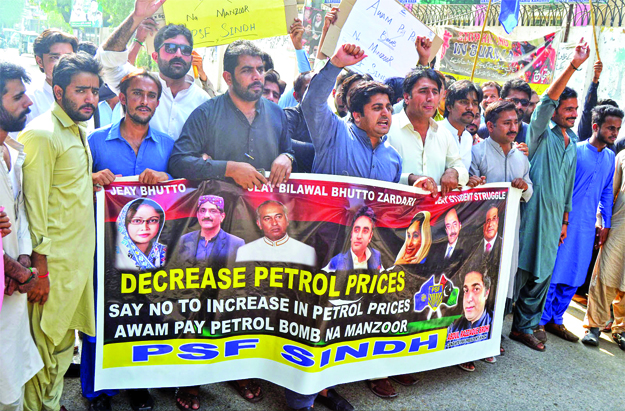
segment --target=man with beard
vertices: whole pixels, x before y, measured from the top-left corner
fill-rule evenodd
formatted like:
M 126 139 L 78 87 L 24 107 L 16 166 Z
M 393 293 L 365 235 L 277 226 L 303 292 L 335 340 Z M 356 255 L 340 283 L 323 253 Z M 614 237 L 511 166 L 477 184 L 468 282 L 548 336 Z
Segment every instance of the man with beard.
M 0 145 L 2 149 L 1 161 L 5 162 L 0 168 L 0 202 L 13 225 L 9 233 L 3 232 L 4 268 L 4 277 L 0 281 L 5 287 L 0 288 L 0 293 L 7 294 L 0 298 L 0 351 L 0 409 L 8 411 L 17 411 L 22 409 L 24 384 L 42 368 L 43 364 L 30 333 L 26 293 L 36 286 L 40 276 L 36 269 L 29 269 L 32 247 L 24 205 L 21 180 L 23 160 L 25 156 L 22 145 L 9 136 L 8 132 L 17 132 L 23 130 L 32 102 L 25 92 L 24 82 L 29 82 L 30 78 L 22 67 L 3 61 L 0 65 Z
M 32 263 L 43 276 L 28 296 L 31 331 L 45 367 L 27 383 L 25 389 L 25 409 L 30 411 L 46 409 L 59 410 L 63 386 L 63 378 L 72 360 L 75 329 L 93 337 L 95 330 L 93 280 L 93 257 L 95 249 L 95 234 L 92 179 L 91 174 L 92 159 L 86 135 L 85 122 L 90 119 L 95 111 L 102 82 L 99 76 L 100 66 L 94 58 L 82 52 L 61 57 L 53 72 L 53 91 L 56 100 L 51 109 L 34 120 L 18 136 L 27 154 L 23 167 L 25 200 L 33 246 Z
M 157 62 L 159 69 L 158 77 L 162 84 L 162 97 L 151 121 L 151 126 L 155 129 L 165 133 L 175 140 L 179 137 L 182 128 L 189 115 L 200 105 L 209 99 L 208 94 L 193 82 L 193 78 L 187 74 L 192 65 L 193 38 L 190 30 L 183 26 L 170 24 L 158 30 L 154 40 L 154 51 L 151 57 Z M 115 30 L 98 51 L 97 57 L 103 65 L 103 78 L 107 84 L 114 92 L 118 93 L 121 80 L 127 75 L 137 69 L 128 62 L 128 51 L 126 47 L 131 36 L 144 20 L 150 18 L 164 2 L 164 0 L 136 0 L 134 10 L 119 27 Z
M 291 141 L 287 132 L 286 117 L 282 109 L 262 97 L 264 68 L 260 49 L 249 41 L 239 40 L 230 44 L 225 51 L 223 76 L 228 86 L 228 92 L 200 105 L 191 115 L 185 124 L 179 138 L 174 145 L 169 164 L 170 173 L 175 177 L 182 177 L 190 180 L 229 179 L 245 189 L 259 187 L 268 182 L 273 185 L 287 181 L 292 169 L 293 159 Z M 264 170 L 271 170 L 268 181 L 264 176 Z
M 569 214 L 567 240 L 559 248 L 540 324 L 539 331 L 534 332 L 540 340 L 541 334 L 547 331 L 571 342 L 577 342 L 579 338 L 563 326 L 563 315 L 578 288 L 584 283 L 592 254 L 595 230 L 595 218 L 598 208 L 601 214 L 603 227 L 600 231 L 598 246 L 602 246 L 607 238 L 611 225 L 613 198 L 613 183 L 615 156 L 613 151 L 606 149 L 607 145 L 614 144 L 619 132 L 624 114 L 622 110 L 606 105 L 595 107 L 592 112 L 593 134 L 588 140 L 577 143 L 577 162 L 572 200 L 572 209 Z
M 519 295 L 514 308 L 514 316 L 510 338 L 518 341 L 535 350 L 544 351 L 546 346 L 532 332 L 538 325 L 544 307 L 558 248 L 566 240 L 569 214 L 572 208 L 572 200 L 577 152 L 576 145 L 570 142 L 577 142 L 577 137 L 571 129 L 575 123 L 578 105 L 576 92 L 565 86 L 571 76 L 589 57 L 589 47 L 581 43 L 576 46 L 573 58 L 563 73 L 554 81 L 543 95 L 532 117 L 528 134 L 528 140 L 531 181 L 535 184 L 532 198 L 522 206 L 523 216 L 520 232 L 519 266 L 516 283 L 519 288 Z
M 199 198 L 196 215 L 200 229 L 186 234 L 181 237 L 178 243 L 177 249 L 169 263 L 172 268 L 201 267 L 211 267 L 215 269 L 231 266 L 235 259 L 238 249 L 245 244 L 244 240 L 224 231 L 221 226 L 226 216 L 223 197 L 214 195 L 204 195 Z
M 475 84 L 467 80 L 460 80 L 451 85 L 448 90 L 446 95 L 444 120 L 440 121 L 438 124 L 451 133 L 459 148 L 459 153 L 466 170 L 470 169 L 471 161 L 471 148 L 473 144 L 473 139 L 470 133 L 465 128 L 472 123 L 476 116 L 479 116 L 479 105 L 482 100 L 482 90 Z
M 529 124 L 533 113 L 536 107 L 539 100 L 539 98 L 538 93 L 534 90 L 532 88 L 532 95 L 531 93 L 530 103 L 525 111 L 522 121 L 528 124 Z
M 146 184 L 154 184 L 171 178 L 166 172 L 168 161 L 174 142 L 171 137 L 152 128 L 149 124 L 159 103 L 161 92 L 161 83 L 156 77 L 144 70 L 138 70 L 126 76 L 120 84 L 120 102 L 126 115 L 122 120 L 93 132 L 88 138 L 93 158 L 92 179 L 96 189 L 113 182 L 116 176 L 138 176 L 139 182 Z M 81 364 L 81 382 L 83 396 L 90 401 L 90 410 L 98 411 L 111 409 L 109 397 L 117 394 L 119 390 L 94 391 L 95 357 L 96 337 L 84 336 L 83 341 Z M 138 389 L 128 391 L 131 408 L 147 410 L 152 406 L 153 401 L 147 389 Z

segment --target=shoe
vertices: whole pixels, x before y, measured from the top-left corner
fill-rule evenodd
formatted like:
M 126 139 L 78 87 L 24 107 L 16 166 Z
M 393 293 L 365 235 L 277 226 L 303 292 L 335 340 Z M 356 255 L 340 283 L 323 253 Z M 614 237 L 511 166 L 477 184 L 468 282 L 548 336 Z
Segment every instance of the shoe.
M 385 399 L 397 397 L 398 394 L 390 382 L 388 378 L 376 380 L 372 381 L 368 379 L 367 384 L 372 392 L 377 396 Z
M 412 375 L 408 374 L 404 374 L 402 375 L 390 376 L 389 379 L 403 386 L 411 386 L 415 385 L 418 381 Z
M 546 346 L 540 341 L 532 334 L 529 334 L 518 331 L 511 331 L 509 337 L 513 340 L 520 342 L 524 344 L 530 348 L 542 352 L 546 350 Z
M 537 328 L 533 330 L 533 334 L 540 342 L 545 343 L 546 343 L 548 339 L 547 336 L 544 326 L 538 326 Z
M 90 401 L 89 411 L 110 411 L 112 410 L 109 396 L 105 394 L 102 394 Z
M 132 389 L 127 391 L 129 398 L 129 404 L 133 411 L 152 411 L 154 404 L 153 398 L 147 389 Z
M 466 362 L 468 363 L 458 364 L 458 367 L 465 371 L 470 372 L 474 372 L 475 370 L 475 366 L 474 362 Z
M 318 395 L 315 400 L 318 401 L 326 407 L 334 411 L 354 411 L 354 408 L 347 400 L 337 393 L 335 389 L 328 389 L 327 392 L 327 396 Z
M 481 360 L 487 363 L 492 364 L 496 363 L 496 361 L 497 361 L 495 357 L 488 357 Z
M 585 335 L 582 339 L 582 343 L 593 346 L 598 346 L 599 344 L 600 329 L 597 327 L 592 327 L 588 330 L 587 330 Z
M 580 338 L 568 330 L 567 331 L 566 327 L 562 324 L 549 323 L 544 326 L 545 330 L 561 338 L 571 342 L 578 342 Z
M 613 332 L 612 337 L 619 347 L 620 349 L 625 351 L 625 332 L 620 332 L 622 333 L 614 333 Z

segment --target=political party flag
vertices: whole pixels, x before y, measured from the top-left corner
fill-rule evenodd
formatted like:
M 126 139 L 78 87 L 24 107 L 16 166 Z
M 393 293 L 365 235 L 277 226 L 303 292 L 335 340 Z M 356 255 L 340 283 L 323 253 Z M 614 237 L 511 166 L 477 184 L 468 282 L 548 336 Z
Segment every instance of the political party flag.
M 502 0 L 499 18 L 499 21 L 505 29 L 506 33 L 510 34 L 518 24 L 519 13 L 520 9 L 520 0 Z

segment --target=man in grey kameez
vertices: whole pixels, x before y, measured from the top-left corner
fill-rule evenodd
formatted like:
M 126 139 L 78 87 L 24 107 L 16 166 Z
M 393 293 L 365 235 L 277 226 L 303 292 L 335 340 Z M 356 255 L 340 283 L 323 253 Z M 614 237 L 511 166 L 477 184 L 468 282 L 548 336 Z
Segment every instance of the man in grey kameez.
M 534 350 L 545 351 L 544 341 L 538 340 L 533 331 L 539 324 L 555 263 L 558 247 L 566 238 L 569 212 L 571 207 L 576 164 L 576 147 L 577 137 L 571 129 L 574 125 L 578 107 L 577 96 L 574 90 L 565 87 L 571 76 L 589 56 L 588 45 L 579 43 L 576 48 L 572 60 L 564 71 L 550 86 L 540 100 L 532 116 L 527 143 L 529 149 L 530 177 L 534 185 L 534 193 L 529 202 L 522 207 L 522 218 L 520 232 L 520 248 L 518 269 L 516 282 L 519 287 L 519 293 L 514 310 L 514 316 L 510 338 L 523 343 Z

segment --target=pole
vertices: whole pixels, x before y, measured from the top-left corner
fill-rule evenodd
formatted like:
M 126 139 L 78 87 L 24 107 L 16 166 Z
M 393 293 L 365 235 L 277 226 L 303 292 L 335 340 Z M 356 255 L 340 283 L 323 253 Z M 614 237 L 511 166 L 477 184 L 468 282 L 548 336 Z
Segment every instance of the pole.
M 600 54 L 599 56 L 599 51 L 597 39 L 595 25 L 595 17 L 594 13 L 592 0 L 589 0 L 590 13 L 590 17 L 592 22 L 593 37 L 598 61 L 601 61 Z
M 482 27 L 480 37 L 476 54 L 474 60 L 470 81 L 473 81 L 476 68 L 480 50 L 484 33 L 492 1 L 493 0 L 489 0 L 487 8 Z

